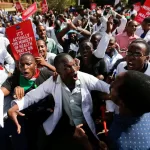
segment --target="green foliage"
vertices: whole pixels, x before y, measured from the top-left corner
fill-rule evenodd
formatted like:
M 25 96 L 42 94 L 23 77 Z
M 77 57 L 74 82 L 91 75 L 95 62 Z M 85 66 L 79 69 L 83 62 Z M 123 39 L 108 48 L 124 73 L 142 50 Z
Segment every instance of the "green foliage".
M 63 10 L 68 7 L 72 5 L 73 6 L 76 4 L 76 0 L 47 0 L 47 2 L 49 6 L 50 9 L 55 9 L 61 12 Z

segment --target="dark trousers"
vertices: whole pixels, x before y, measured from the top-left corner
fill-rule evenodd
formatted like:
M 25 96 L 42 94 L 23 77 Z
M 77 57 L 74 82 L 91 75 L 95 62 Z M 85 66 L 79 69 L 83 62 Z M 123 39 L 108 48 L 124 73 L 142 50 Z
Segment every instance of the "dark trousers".
M 74 138 L 73 136 L 75 129 L 75 127 L 70 126 L 69 122 L 65 115 L 64 115 L 59 122 L 56 127 L 52 134 L 48 136 L 46 135 L 44 130 L 43 127 L 40 128 L 39 133 L 37 144 L 38 146 L 38 150 L 62 150 L 60 149 L 69 150 L 86 150 L 84 144 L 80 141 L 79 140 Z M 98 141 L 93 134 L 87 125 L 84 125 L 83 129 L 84 129 L 93 147 L 93 150 L 97 150 L 98 148 Z
M 0 128 L 0 150 L 28 150 L 27 145 L 27 141 L 24 135 L 25 135 L 24 131 L 23 120 L 19 120 L 20 123 L 22 127 L 21 130 L 21 134 L 19 134 L 17 133 L 17 129 L 15 125 L 12 120 L 10 120 L 9 118 L 5 120 L 4 124 L 4 128 Z

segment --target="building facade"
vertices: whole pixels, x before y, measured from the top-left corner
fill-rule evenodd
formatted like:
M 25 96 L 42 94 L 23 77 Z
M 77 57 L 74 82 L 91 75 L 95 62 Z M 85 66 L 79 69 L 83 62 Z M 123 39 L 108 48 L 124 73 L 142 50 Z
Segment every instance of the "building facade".
M 15 2 L 19 0 L 16 0 L 0 0 L 0 9 L 4 9 L 6 11 L 16 11 L 15 7 L 14 6 Z M 35 1 L 33 0 L 20 0 L 18 1 L 21 2 L 24 8 L 26 8 Z

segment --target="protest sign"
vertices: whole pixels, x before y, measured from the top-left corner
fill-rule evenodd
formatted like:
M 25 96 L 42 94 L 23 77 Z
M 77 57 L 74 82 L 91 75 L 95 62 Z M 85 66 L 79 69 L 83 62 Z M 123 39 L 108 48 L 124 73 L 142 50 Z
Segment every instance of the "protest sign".
M 141 23 L 145 18 L 150 16 L 150 4 L 149 0 L 146 0 L 146 1 L 142 7 L 140 9 L 137 16 L 136 15 L 135 20 L 139 23 Z
M 46 0 L 42 0 L 41 5 L 42 12 L 43 14 L 47 12 L 48 12 L 48 8 L 47 1 Z
M 137 3 L 136 3 L 132 6 L 134 6 L 134 10 L 136 10 L 138 12 L 139 11 L 141 7 L 141 3 L 139 2 Z
M 15 5 L 16 10 L 19 12 L 23 12 L 24 10 L 24 9 L 21 3 L 20 2 L 16 2 Z
M 12 53 L 15 59 L 15 60 L 19 60 L 20 56 L 25 53 L 30 53 L 34 55 L 36 57 L 38 57 L 39 56 L 38 51 L 36 44 L 36 40 L 35 39 L 33 30 L 32 25 L 30 20 L 26 20 L 28 21 L 25 21 L 15 25 L 8 28 L 6 28 L 6 32 L 8 39 L 9 39 Z
M 30 7 L 23 11 L 22 16 L 22 20 L 25 20 L 32 15 L 37 11 L 37 5 L 35 1 Z
M 90 6 L 91 11 L 92 10 L 96 9 L 97 5 L 96 3 L 91 3 Z

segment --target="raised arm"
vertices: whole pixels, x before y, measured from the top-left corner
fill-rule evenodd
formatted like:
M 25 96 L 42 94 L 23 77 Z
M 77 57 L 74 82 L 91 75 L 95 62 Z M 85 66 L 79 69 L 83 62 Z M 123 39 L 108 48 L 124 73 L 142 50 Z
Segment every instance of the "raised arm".
M 111 31 L 113 26 L 112 21 L 108 21 L 107 24 L 107 29 L 105 33 L 104 31 L 104 33 L 101 40 L 100 41 L 97 48 L 93 53 L 95 56 L 95 57 L 100 58 L 104 58 L 106 50 L 108 46 L 111 36 Z

